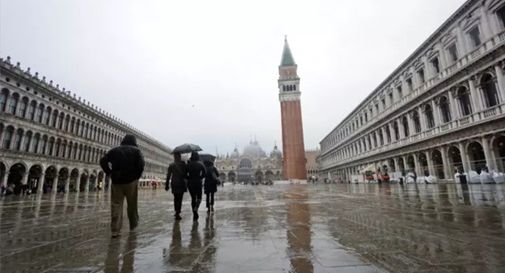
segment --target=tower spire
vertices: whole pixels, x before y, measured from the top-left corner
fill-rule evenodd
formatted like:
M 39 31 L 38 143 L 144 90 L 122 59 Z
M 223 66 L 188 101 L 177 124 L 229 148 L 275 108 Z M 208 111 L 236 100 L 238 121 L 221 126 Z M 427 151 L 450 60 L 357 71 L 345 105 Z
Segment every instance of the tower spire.
M 296 64 L 292 55 L 287 39 L 287 35 L 285 35 L 284 45 L 281 62 L 281 66 L 292 66 L 296 65 Z

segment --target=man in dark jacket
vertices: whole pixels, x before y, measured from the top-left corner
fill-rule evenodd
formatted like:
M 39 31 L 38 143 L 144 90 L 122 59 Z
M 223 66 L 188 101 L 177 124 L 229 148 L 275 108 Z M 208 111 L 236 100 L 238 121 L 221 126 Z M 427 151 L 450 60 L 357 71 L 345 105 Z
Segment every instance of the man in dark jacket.
M 187 167 L 186 162 L 182 161 L 180 153 L 174 153 L 174 162 L 170 164 L 168 168 L 166 181 L 165 188 L 166 192 L 171 187 L 174 198 L 174 204 L 175 216 L 174 214 L 176 220 L 180 220 L 181 218 L 180 214 L 181 210 L 184 192 L 186 192 L 187 188 Z
M 138 180 L 143 173 L 145 164 L 143 156 L 137 145 L 135 136 L 127 134 L 124 138 L 119 146 L 112 149 L 100 160 L 100 164 L 105 173 L 110 176 L 112 181 L 111 192 L 111 227 L 112 237 L 119 237 L 122 224 L 123 204 L 125 197 L 127 204 L 127 212 L 129 220 L 130 231 L 134 231 L 138 224 L 138 210 L 137 206 L 138 190 Z
M 192 204 L 193 218 L 194 220 L 198 220 L 199 216 L 198 215 L 198 209 L 201 202 L 202 196 L 202 180 L 206 175 L 206 169 L 202 162 L 199 159 L 199 154 L 196 152 L 192 152 L 190 159 L 188 163 L 188 189 L 190 193 L 192 201 L 191 204 Z

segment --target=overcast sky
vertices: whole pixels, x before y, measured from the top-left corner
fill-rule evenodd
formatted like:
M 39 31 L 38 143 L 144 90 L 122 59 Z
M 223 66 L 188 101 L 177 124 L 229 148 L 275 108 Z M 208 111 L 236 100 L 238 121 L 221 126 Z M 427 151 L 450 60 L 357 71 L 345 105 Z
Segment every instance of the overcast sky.
M 296 62 L 301 80 L 303 122 L 306 149 L 315 148 L 324 137 L 458 8 L 465 0 L 399 0 L 323 1 L 265 0 L 245 1 L 231 0 L 195 1 L 113 0 L 0 0 L 0 56 L 10 55 L 14 61 L 32 69 L 133 125 L 171 147 L 187 141 L 200 144 L 206 151 L 224 153 L 232 151 L 235 143 L 242 149 L 254 135 L 265 150 L 270 151 L 276 141 L 281 146 L 280 108 L 277 85 L 278 71 L 283 45 L 284 35 L 288 35 L 289 43 Z

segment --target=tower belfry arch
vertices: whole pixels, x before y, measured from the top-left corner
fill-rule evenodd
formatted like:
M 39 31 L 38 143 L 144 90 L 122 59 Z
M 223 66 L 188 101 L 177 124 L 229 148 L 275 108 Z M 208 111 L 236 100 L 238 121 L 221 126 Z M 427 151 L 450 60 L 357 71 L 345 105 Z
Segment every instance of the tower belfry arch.
M 301 93 L 299 85 L 300 79 L 297 73 L 297 65 L 294 59 L 286 37 L 285 38 L 281 61 L 279 68 L 279 77 L 278 82 L 279 94 L 279 98 L 281 106 L 282 135 L 283 157 L 283 169 L 284 179 L 306 179 L 306 164 L 301 109 L 301 105 L 300 101 Z

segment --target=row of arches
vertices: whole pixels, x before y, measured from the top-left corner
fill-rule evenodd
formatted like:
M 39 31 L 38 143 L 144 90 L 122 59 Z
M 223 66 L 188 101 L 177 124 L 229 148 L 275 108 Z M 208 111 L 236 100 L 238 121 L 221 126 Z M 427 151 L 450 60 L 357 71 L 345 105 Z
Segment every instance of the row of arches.
M 481 75 L 476 83 L 464 82 L 447 93 L 440 95 L 435 101 L 437 106 L 435 109 L 430 101 L 424 103 L 419 109 L 415 109 L 411 111 L 410 115 L 414 115 L 411 122 L 415 123 L 415 133 L 419 133 L 424 129 L 431 129 L 438 125 L 435 118 L 438 117 L 441 124 L 450 122 L 456 117 L 465 117 L 481 109 L 485 109 L 494 107 L 501 103 L 504 98 L 500 98 L 500 94 L 497 81 L 497 77 L 491 72 L 486 72 Z M 325 145 L 330 146 L 334 145 L 353 133 L 368 122 L 368 113 L 363 114 L 349 125 L 341 129 L 336 133 L 330 139 L 325 141 Z M 402 125 L 405 137 L 411 135 L 413 132 L 408 125 L 407 113 L 405 116 L 399 118 Z M 396 139 L 400 138 L 400 131 L 395 130 Z M 476 94 L 472 97 L 471 88 L 473 84 Z M 449 98 L 452 94 L 455 100 Z M 422 116 L 417 112 L 422 111 Z M 365 116 L 365 122 L 363 122 L 363 116 Z M 455 105 L 450 105 L 452 101 Z
M 54 165 L 50 165 L 46 167 L 40 164 L 29 165 L 23 162 L 19 162 L 15 163 L 10 166 L 5 163 L 0 161 L 0 177 L 7 189 L 8 193 L 17 194 L 27 193 L 72 192 L 79 192 L 99 189 L 102 187 L 108 187 L 108 182 L 102 170 L 93 170 L 64 167 L 59 167 Z
M 10 89 L 5 88 L 0 91 L 0 112 L 10 114 L 22 118 L 69 133 L 94 141 L 107 145 L 118 145 L 121 138 L 118 134 L 100 127 L 74 116 L 57 109 L 53 109 L 51 106 L 40 103 L 34 99 L 30 100 L 27 96 L 22 96 L 16 92 L 10 92 Z
M 297 91 L 296 85 L 282 85 L 282 91 Z
M 30 130 L 26 130 L 22 128 L 16 128 L 12 125 L 6 125 L 0 122 L 0 132 L 1 148 L 7 150 L 44 155 L 61 158 L 82 161 L 92 163 L 98 163 L 100 158 L 107 152 L 103 149 L 102 149 L 63 138 L 51 136 Z
M 241 177 L 242 175 L 239 176 L 236 171 L 228 171 L 227 173 L 223 171 L 219 174 L 221 181 L 236 182 L 254 182 L 261 183 L 265 182 L 278 180 L 282 179 L 282 175 L 280 171 L 276 171 L 268 170 L 264 171 L 260 170 L 251 171 L 247 178 Z M 238 181 L 240 177 L 241 181 Z
M 408 172 L 415 172 L 421 176 L 435 176 L 440 179 L 453 179 L 454 173 L 457 170 L 467 173 L 473 171 L 479 174 L 484 170 L 488 171 L 493 171 L 505 173 L 505 134 L 501 134 L 490 137 L 485 137 L 443 146 L 428 150 L 391 158 L 378 162 L 373 163 L 378 167 L 386 165 L 389 171 L 396 172 L 401 172 L 404 176 Z M 361 169 L 370 163 L 338 170 L 335 173 L 346 180 L 350 179 L 349 175 L 358 174 Z

